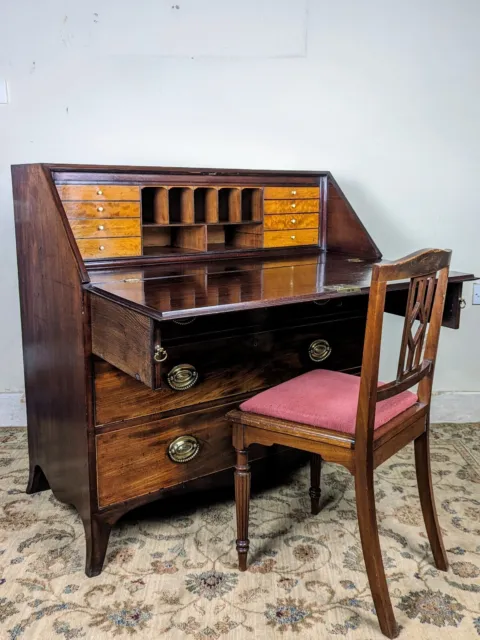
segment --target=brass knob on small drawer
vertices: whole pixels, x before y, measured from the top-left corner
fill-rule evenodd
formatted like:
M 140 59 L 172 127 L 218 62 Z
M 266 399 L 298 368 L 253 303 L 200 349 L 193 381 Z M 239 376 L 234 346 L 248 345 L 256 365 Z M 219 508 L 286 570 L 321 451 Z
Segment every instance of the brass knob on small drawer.
M 104 245 L 100 245 L 99 248 L 100 251 L 104 251 L 105 250 L 105 246 Z
M 292 208 L 296 208 L 296 203 L 292 203 L 291 206 Z
M 199 453 L 200 445 L 198 439 L 190 435 L 185 435 L 177 438 L 170 443 L 168 447 L 168 456 L 173 462 L 180 463 L 186 463 L 192 460 Z
M 100 189 L 97 190 L 97 195 L 103 195 L 103 191 Z
M 99 231 L 103 231 L 104 229 L 104 225 L 99 225 L 98 228 Z
M 332 351 L 332 349 L 327 340 L 323 339 L 317 339 L 312 342 L 309 347 L 308 351 L 310 359 L 315 362 L 319 362 L 323 361 L 329 357 Z
M 167 380 L 170 387 L 178 391 L 183 391 L 191 388 L 198 382 L 198 373 L 194 366 L 189 364 L 180 364 L 172 368 L 167 375 Z
M 291 218 L 291 223 L 294 224 L 298 221 L 294 218 L 292 220 Z
M 296 195 L 297 193 L 297 191 L 296 190 L 292 190 L 291 193 L 291 195 Z
M 166 360 L 168 356 L 167 352 L 164 348 L 159 345 L 155 345 L 154 356 L 154 360 L 159 363 L 164 361 Z
M 102 212 L 104 211 L 104 207 L 100 206 L 98 208 L 97 206 L 97 210 L 98 212 Z
M 290 237 L 293 241 L 296 237 L 295 235 L 291 235 Z

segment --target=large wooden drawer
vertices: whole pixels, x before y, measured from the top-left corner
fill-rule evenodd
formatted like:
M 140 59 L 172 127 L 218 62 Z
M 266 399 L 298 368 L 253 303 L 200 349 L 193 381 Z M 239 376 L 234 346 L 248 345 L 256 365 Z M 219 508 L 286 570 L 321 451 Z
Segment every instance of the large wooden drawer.
M 138 186 L 112 185 L 57 185 L 58 192 L 62 200 L 93 200 L 97 201 L 110 200 L 125 200 L 140 201 L 140 190 Z
M 264 187 L 264 199 L 277 199 L 306 198 L 319 198 L 320 194 L 320 190 L 319 187 Z
M 353 318 L 337 319 L 307 325 L 224 338 L 201 339 L 183 344 L 164 344 L 167 358 L 162 364 L 160 389 L 153 391 L 130 376 L 104 362 L 96 361 L 95 366 L 95 401 L 96 423 L 103 424 L 175 410 L 183 409 L 204 403 L 233 398 L 241 394 L 251 394 L 280 383 L 316 367 L 338 370 L 346 370 L 360 366 L 361 362 L 365 327 L 365 316 Z M 313 342 L 318 344 L 317 350 L 325 349 L 323 360 L 312 360 L 311 350 Z M 181 387 L 183 382 L 194 383 L 184 390 L 177 390 L 171 386 Z
M 128 238 L 108 238 L 99 240 L 95 239 L 78 239 L 77 242 L 81 255 L 85 259 L 116 257 L 137 256 L 141 255 L 141 237 L 130 237 Z
M 318 229 L 319 223 L 319 216 L 316 212 L 311 214 L 304 214 L 296 215 L 298 214 L 278 215 L 266 215 L 264 219 L 264 230 L 307 229 Z
M 98 503 L 101 508 L 149 494 L 207 475 L 232 467 L 235 461 L 232 443 L 231 427 L 224 418 L 225 414 L 237 404 L 231 402 L 206 411 L 200 411 L 157 421 L 149 424 L 129 427 L 96 435 Z M 172 459 L 181 453 L 195 455 L 188 462 L 176 462 Z M 252 448 L 251 460 L 263 456 L 263 448 L 257 446 Z M 177 451 L 171 445 L 176 441 Z
M 124 237 L 141 236 L 141 231 L 140 220 L 127 218 L 123 219 L 108 219 L 87 220 L 73 220 L 69 223 L 76 238 L 97 238 Z
M 100 202 L 85 202 L 67 201 L 63 203 L 66 214 L 69 219 L 78 218 L 140 218 L 140 203 L 126 201 Z
M 319 236 L 318 229 L 307 229 L 309 230 L 287 231 L 264 231 L 264 247 L 266 248 L 288 246 L 313 245 L 317 245 Z

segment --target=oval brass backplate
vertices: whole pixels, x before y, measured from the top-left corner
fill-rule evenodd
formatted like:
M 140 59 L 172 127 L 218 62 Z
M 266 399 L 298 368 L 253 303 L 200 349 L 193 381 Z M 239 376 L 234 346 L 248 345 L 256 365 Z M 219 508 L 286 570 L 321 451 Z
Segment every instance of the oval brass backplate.
M 173 462 L 180 463 L 185 463 L 191 461 L 199 453 L 200 445 L 198 439 L 190 435 L 184 435 L 186 436 L 181 436 L 172 441 L 168 447 L 168 456 Z
M 198 373 L 194 366 L 189 364 L 180 364 L 172 368 L 167 375 L 168 384 L 175 390 L 182 391 L 186 390 L 194 386 L 198 380 Z
M 329 357 L 332 351 L 332 349 L 327 340 L 323 339 L 317 339 L 310 344 L 309 349 L 309 356 L 311 360 L 315 362 L 319 362 L 323 361 Z

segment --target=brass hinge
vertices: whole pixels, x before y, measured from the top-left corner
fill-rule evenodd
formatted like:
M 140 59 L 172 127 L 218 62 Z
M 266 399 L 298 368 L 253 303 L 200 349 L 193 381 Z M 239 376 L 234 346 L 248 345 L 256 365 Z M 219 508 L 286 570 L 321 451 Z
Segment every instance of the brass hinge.
M 328 291 L 343 293 L 351 293 L 360 292 L 361 288 L 357 286 L 345 285 L 341 284 L 339 285 L 325 286 L 323 290 Z

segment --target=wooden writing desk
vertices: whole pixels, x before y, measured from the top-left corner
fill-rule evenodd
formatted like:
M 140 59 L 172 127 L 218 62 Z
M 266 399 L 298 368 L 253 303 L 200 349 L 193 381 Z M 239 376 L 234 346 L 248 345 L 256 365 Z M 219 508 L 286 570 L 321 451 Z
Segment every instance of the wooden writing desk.
M 12 168 L 13 176 L 27 402 L 30 467 L 28 493 L 51 488 L 57 498 L 76 507 L 84 523 L 87 543 L 86 574 L 95 575 L 101 571 L 111 528 L 122 514 L 192 480 L 215 474 L 234 465 L 230 430 L 223 415 L 254 393 L 318 366 L 355 373 L 360 369 L 372 265 L 382 256 L 329 172 L 284 172 L 44 165 L 20 165 Z M 453 328 L 459 327 L 462 282 L 475 276 L 451 272 L 443 325 Z M 406 282 L 389 287 L 386 310 L 402 316 L 406 303 Z M 259 465 L 274 452 L 258 447 L 252 452 Z

